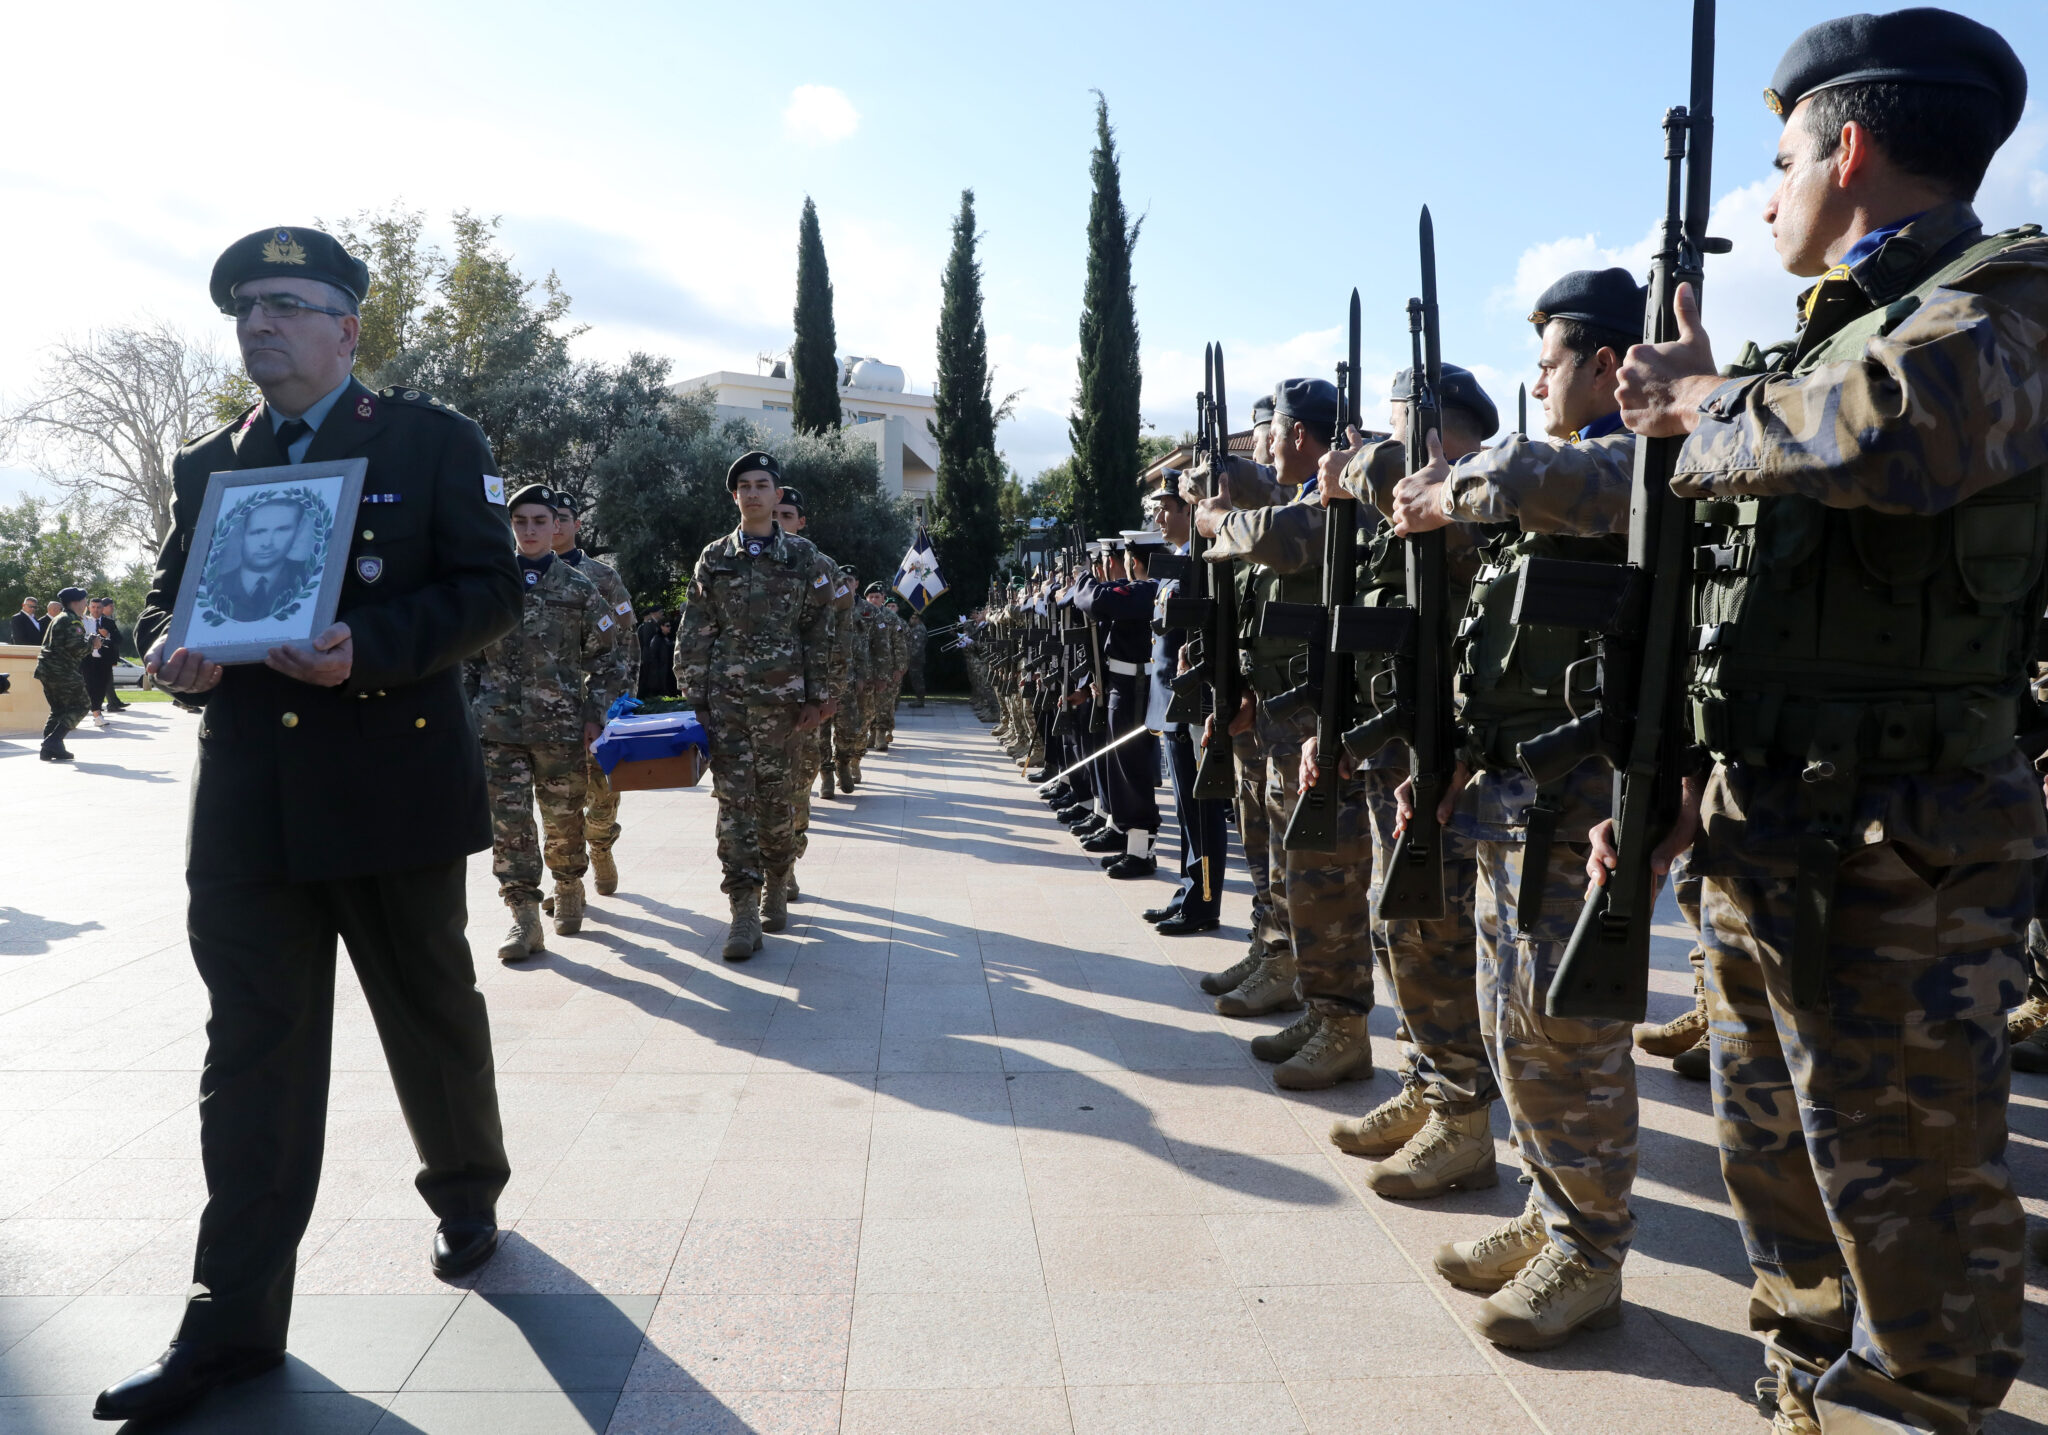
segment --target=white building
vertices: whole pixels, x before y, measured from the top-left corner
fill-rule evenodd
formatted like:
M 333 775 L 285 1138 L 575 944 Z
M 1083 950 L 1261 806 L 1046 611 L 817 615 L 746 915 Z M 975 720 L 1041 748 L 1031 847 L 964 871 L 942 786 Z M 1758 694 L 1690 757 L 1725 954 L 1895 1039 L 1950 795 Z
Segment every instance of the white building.
M 928 500 L 935 494 L 937 449 L 928 425 L 936 410 L 933 396 L 906 391 L 903 371 L 895 366 L 856 356 L 843 361 L 839 394 L 844 424 L 854 438 L 875 444 L 885 493 Z M 747 374 L 723 370 L 681 381 L 675 392 L 711 391 L 718 421 L 740 418 L 782 435 L 791 432 L 792 380 L 786 376 L 786 365 L 778 360 L 768 374 Z

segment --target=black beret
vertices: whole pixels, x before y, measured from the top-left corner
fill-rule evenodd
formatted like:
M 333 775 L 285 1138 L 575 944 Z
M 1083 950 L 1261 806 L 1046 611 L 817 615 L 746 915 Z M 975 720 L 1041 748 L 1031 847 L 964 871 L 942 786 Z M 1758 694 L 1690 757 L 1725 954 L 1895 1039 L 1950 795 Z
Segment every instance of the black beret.
M 1338 415 L 1338 395 L 1334 384 L 1321 378 L 1297 378 L 1284 380 L 1276 387 L 1273 397 L 1273 410 L 1276 417 L 1288 417 L 1305 424 L 1325 438 L 1333 434 Z
M 1470 371 L 1458 366 L 1446 363 L 1441 365 L 1441 388 L 1438 397 L 1442 406 L 1457 408 L 1471 416 L 1480 438 L 1490 438 L 1499 428 L 1499 419 L 1496 406 Z M 1400 401 L 1411 400 L 1414 394 L 1413 369 L 1407 368 L 1396 373 L 1390 394 L 1391 399 Z
M 781 477 L 779 465 L 772 455 L 756 450 L 744 454 L 731 465 L 728 472 L 727 483 L 729 492 L 736 489 L 739 480 L 743 475 L 756 471 L 766 472 L 779 483 Z
M 1574 320 L 1641 338 L 1647 302 L 1647 289 L 1625 268 L 1615 267 L 1606 269 L 1574 271 L 1557 280 L 1542 293 L 1528 319 L 1540 334 L 1548 322 L 1555 319 Z
M 582 504 L 574 495 L 564 490 L 555 490 L 551 495 L 553 507 L 559 512 L 576 516 L 580 514 Z
M 66 606 L 74 602 L 85 600 L 88 596 L 86 590 L 73 586 L 67 586 L 59 591 L 55 597 L 58 602 Z
M 209 291 L 215 306 L 228 312 L 236 285 L 260 277 L 280 277 L 319 280 L 348 292 L 359 305 L 366 296 L 369 280 L 368 265 L 346 251 L 339 241 L 322 231 L 308 228 L 278 228 L 259 231 L 235 241 L 218 257 L 210 278 Z
M 1269 423 L 1273 417 L 1274 403 L 1271 395 L 1262 395 L 1253 403 L 1253 425 L 1256 426 L 1261 423 Z
M 839 565 L 839 572 L 846 575 L 851 576 L 855 574 L 855 566 L 850 563 L 843 563 Z
M 782 490 L 781 502 L 788 505 L 796 510 L 800 516 L 804 516 L 806 512 L 805 501 L 800 491 L 793 487 L 785 486 Z
M 523 505 L 541 505 L 553 510 L 559 510 L 558 495 L 541 483 L 533 483 L 523 487 L 513 494 L 508 503 L 508 509 Z
M 887 593 L 888 589 L 882 581 L 876 580 L 868 584 L 863 591 L 864 596 Z
M 1961 86 L 1982 89 L 1998 97 L 2005 111 L 2001 142 L 2019 124 L 2028 88 L 2024 66 L 2007 41 L 1996 31 L 1979 22 L 1940 8 L 1914 7 L 1880 15 L 1858 14 L 1832 19 L 1807 29 L 1795 39 L 1781 60 L 1764 95 L 1771 112 L 1785 117 L 1806 95 L 1844 85 L 1880 82 Z

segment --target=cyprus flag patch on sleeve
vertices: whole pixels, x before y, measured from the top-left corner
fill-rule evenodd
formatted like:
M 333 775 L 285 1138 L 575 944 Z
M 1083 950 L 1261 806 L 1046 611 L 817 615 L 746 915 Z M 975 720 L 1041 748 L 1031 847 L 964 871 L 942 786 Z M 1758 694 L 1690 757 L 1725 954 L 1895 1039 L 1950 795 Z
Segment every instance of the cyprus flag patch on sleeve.
M 493 474 L 484 474 L 482 478 L 485 497 L 488 503 L 499 506 L 506 506 L 507 498 L 503 477 Z

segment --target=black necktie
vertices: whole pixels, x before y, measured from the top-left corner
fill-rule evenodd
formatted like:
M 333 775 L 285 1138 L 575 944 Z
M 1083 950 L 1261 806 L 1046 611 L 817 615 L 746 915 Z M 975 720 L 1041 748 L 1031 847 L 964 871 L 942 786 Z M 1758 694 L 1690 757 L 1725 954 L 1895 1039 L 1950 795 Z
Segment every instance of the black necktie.
M 312 431 L 311 425 L 301 419 L 287 419 L 277 426 L 275 435 L 280 449 L 290 462 L 290 450 L 292 445 Z

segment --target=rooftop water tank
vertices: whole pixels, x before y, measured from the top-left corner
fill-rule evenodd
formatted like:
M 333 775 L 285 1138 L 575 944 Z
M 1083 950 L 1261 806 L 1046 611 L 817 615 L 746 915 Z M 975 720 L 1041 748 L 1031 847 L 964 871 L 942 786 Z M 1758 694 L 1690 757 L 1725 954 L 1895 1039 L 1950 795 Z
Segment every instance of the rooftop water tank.
M 900 393 L 905 390 L 905 372 L 898 366 L 883 363 L 873 358 L 862 358 L 852 365 L 848 378 L 848 386 L 853 388 Z

